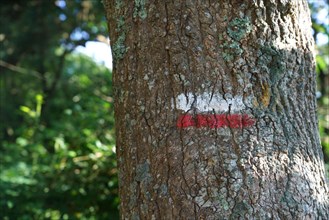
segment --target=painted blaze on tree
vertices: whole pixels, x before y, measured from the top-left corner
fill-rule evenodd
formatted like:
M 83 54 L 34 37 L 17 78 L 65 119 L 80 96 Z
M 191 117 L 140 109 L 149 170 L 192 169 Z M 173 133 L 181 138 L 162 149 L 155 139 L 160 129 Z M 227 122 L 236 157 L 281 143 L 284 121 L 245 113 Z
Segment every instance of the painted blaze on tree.
M 308 7 L 306 1 L 299 0 L 287 1 L 280 0 L 270 1 L 261 0 L 255 1 L 226 0 L 220 1 L 140 1 L 106 1 L 105 1 L 113 53 L 115 57 L 114 69 L 115 109 L 117 140 L 117 151 L 120 183 L 121 219 L 324 219 L 328 218 L 328 189 L 324 175 L 324 169 L 317 129 L 313 48 Z

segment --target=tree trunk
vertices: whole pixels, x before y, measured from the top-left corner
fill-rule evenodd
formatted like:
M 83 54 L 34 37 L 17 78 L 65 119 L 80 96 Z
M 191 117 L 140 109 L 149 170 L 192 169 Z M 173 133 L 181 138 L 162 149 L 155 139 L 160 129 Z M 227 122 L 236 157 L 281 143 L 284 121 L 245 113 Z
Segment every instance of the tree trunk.
M 324 173 L 323 159 L 317 129 L 313 43 L 308 6 L 306 0 L 258 0 L 246 1 L 238 0 L 204 1 L 199 0 L 151 1 L 105 0 L 114 60 L 114 76 L 116 133 L 122 219 L 327 219 L 329 215 L 328 189 Z

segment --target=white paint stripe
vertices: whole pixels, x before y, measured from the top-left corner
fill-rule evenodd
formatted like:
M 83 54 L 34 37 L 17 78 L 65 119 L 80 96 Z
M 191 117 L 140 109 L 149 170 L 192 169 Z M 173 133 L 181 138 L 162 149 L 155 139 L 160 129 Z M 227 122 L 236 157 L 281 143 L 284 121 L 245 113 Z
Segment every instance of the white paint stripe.
M 204 93 L 200 95 L 195 95 L 192 93 L 185 94 L 183 93 L 179 95 L 178 95 L 176 99 L 176 104 L 175 106 L 173 102 L 173 107 L 175 107 L 186 112 L 192 109 L 196 109 L 201 112 L 208 112 L 212 111 L 219 112 L 227 112 L 231 109 L 231 112 L 235 112 L 240 111 L 246 108 L 246 106 L 244 105 L 242 96 L 238 96 L 231 98 L 224 99 L 222 95 L 220 94 L 214 94 L 211 98 L 211 94 L 205 93 Z

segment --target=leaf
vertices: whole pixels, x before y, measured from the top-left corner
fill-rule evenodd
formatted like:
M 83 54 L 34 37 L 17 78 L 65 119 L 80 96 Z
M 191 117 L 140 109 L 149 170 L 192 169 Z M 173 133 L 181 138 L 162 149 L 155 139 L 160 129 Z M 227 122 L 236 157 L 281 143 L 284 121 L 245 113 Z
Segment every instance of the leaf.
M 20 106 L 20 110 L 25 113 L 27 113 L 30 117 L 35 118 L 36 116 L 36 112 L 30 109 L 29 107 L 25 106 Z
M 25 106 L 20 106 L 20 110 L 24 112 L 25 113 L 30 114 L 31 110 L 32 111 L 29 107 Z

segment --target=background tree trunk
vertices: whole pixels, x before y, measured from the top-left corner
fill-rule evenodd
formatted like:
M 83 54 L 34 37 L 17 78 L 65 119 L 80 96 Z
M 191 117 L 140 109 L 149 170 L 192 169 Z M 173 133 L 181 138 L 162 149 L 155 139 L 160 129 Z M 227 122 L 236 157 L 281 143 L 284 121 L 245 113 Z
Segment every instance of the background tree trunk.
M 328 192 L 317 128 L 313 47 L 308 6 L 306 1 L 260 0 L 247 1 L 235 0 L 211 1 L 192 0 L 162 1 L 118 1 L 105 0 L 105 4 L 115 62 L 114 66 L 115 110 L 121 206 L 121 219 L 325 219 L 329 216 Z

